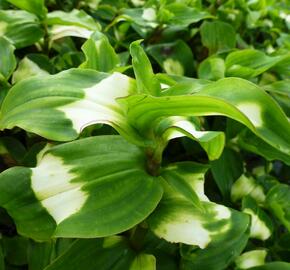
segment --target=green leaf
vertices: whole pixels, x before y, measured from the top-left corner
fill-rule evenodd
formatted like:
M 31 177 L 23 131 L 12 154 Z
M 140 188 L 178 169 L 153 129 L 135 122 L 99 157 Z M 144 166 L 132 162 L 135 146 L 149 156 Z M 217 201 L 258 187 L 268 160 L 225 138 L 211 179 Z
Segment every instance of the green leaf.
M 266 199 L 266 204 L 267 206 L 271 211 L 290 232 L 290 199 L 289 201 L 290 195 L 290 189 L 289 185 L 283 184 L 278 184 L 273 187 L 270 190 L 267 194 Z
M 255 200 L 249 196 L 247 196 L 243 198 L 242 205 L 243 212 L 249 214 L 251 217 L 251 222 L 250 237 L 265 241 L 266 240 L 270 237 L 273 231 L 273 224 L 269 216 L 260 208 Z
M 111 125 L 127 138 L 139 142 L 139 145 L 146 142 L 139 138 L 138 133 L 128 125 L 122 107 L 116 102 L 116 98 L 126 96 L 135 91 L 135 82 L 128 77 L 119 73 L 108 74 L 97 72 L 92 70 L 76 69 L 71 69 L 58 74 L 39 77 L 35 77 L 22 81 L 11 88 L 3 103 L 1 110 L 0 127 L 10 129 L 16 126 L 50 139 L 61 141 L 69 141 L 77 138 L 79 133 L 87 126 L 94 123 L 103 123 Z M 29 92 L 29 96 L 25 94 Z
M 131 265 L 129 270 L 156 270 L 156 260 L 154 256 L 153 255 L 145 254 L 138 254 L 135 258 Z
M 276 160 L 280 160 L 289 165 L 290 165 L 290 156 L 282 152 L 268 144 L 264 141 L 258 137 L 253 134 L 253 133 L 246 129 L 245 130 L 238 134 L 238 142 L 239 146 L 247 151 L 255 153 L 262 156 L 266 159 L 270 161 Z
M 203 165 L 196 164 L 191 162 L 174 164 L 163 170 L 161 176 L 164 180 L 164 195 L 160 203 L 148 220 L 150 227 L 156 235 L 170 242 L 184 243 L 190 245 L 196 245 L 202 248 L 215 246 L 220 244 L 221 239 L 235 236 L 238 233 L 245 233 L 250 221 L 247 216 L 241 213 L 229 209 L 224 206 L 209 202 L 204 193 L 203 180 L 204 174 L 207 168 Z M 236 223 L 240 225 L 236 228 Z
M 28 46 L 33 44 L 38 41 L 43 37 L 44 33 L 40 25 L 40 23 L 36 16 L 28 12 L 20 10 L 0 10 L 0 35 L 6 37 L 16 48 L 20 48 Z
M 249 49 L 245 49 L 247 50 L 242 50 L 233 52 L 228 55 L 225 61 L 226 67 L 226 76 L 232 76 L 239 77 L 247 79 L 255 77 L 259 75 L 273 67 L 281 62 L 289 56 L 285 55 L 273 56 L 268 56 L 262 52 L 257 50 Z
M 94 69 L 98 71 L 109 72 L 116 68 L 120 63 L 119 57 L 115 52 L 113 48 L 110 44 L 108 39 L 105 35 L 100 32 L 96 31 L 82 46 L 82 50 L 85 54 L 86 60 L 80 67 L 85 68 Z
M 233 202 L 235 202 L 239 200 L 248 195 L 254 199 L 259 204 L 263 204 L 265 200 L 266 196 L 265 196 L 263 187 L 257 183 L 257 181 L 252 177 L 246 177 L 244 174 L 240 176 L 238 180 L 236 180 L 232 187 L 231 192 L 231 198 Z
M 206 58 L 199 66 L 198 71 L 198 78 L 203 79 L 212 80 L 216 80 L 224 78 L 225 70 L 225 64 L 223 59 L 218 57 L 208 57 L 210 58 Z
M 28 239 L 23 237 L 17 236 L 13 237 L 3 237 L 3 245 L 5 252 L 5 258 L 10 264 L 15 265 L 23 265 L 27 264 L 27 255 Z
M 289 141 L 290 133 L 290 123 L 281 109 L 262 89 L 247 81 L 237 78 L 226 78 L 204 86 L 202 90 L 192 95 L 172 96 L 154 97 L 143 95 L 138 95 L 132 96 L 122 99 L 123 103 L 127 103 L 129 122 L 143 134 L 149 134 L 162 117 L 177 116 L 192 116 L 223 115 L 229 117 L 245 125 L 258 136 L 268 143 L 286 154 L 290 154 L 290 145 Z
M 47 11 L 44 4 L 44 0 L 6 0 L 9 2 L 19 8 L 27 11 L 33 13 L 38 16 L 43 17 L 46 15 Z
M 3 81 L 7 81 L 10 77 L 12 73 L 16 67 L 16 59 L 14 53 L 15 47 L 12 45 L 10 43 L 5 37 L 1 37 L 0 35 L 0 81 L 5 80 Z
M 161 91 L 159 82 L 158 81 L 153 72 L 153 70 L 150 62 L 146 54 L 143 49 L 140 45 L 141 40 L 139 40 L 132 43 L 131 42 L 130 49 L 130 53 L 132 57 L 132 63 L 137 83 L 137 87 L 138 93 L 143 93 L 150 94 L 156 96 L 160 95 L 160 91 Z
M 191 7 L 184 3 L 171 3 L 173 4 L 169 4 L 162 8 L 160 12 L 164 12 L 165 10 L 168 15 L 166 16 L 167 18 L 163 20 L 164 23 L 172 25 L 177 25 L 186 27 L 186 26 L 204 19 L 213 17 L 206 11 L 202 11 L 196 8 Z
M 36 63 L 32 61 L 27 57 L 25 57 L 19 62 L 18 67 L 14 73 L 13 72 L 12 81 L 13 83 L 17 83 L 22 80 L 30 77 L 37 76 L 46 75 L 50 74 L 46 71 L 40 68 Z
M 52 239 L 52 241 L 40 242 L 36 242 L 31 240 L 28 247 L 27 252 L 28 260 L 29 270 L 36 270 L 43 269 L 50 264 L 50 263 L 54 249 L 54 244 Z
M 124 237 L 120 236 L 113 236 L 108 238 L 98 239 L 80 239 L 76 240 L 64 254 L 52 262 L 53 263 L 44 269 L 49 270 L 77 270 L 81 269 L 92 270 L 99 269 L 106 270 L 110 270 L 112 269 L 117 270 L 130 269 L 130 266 L 136 254 L 130 249 L 129 245 Z
M 147 48 L 147 52 L 153 57 L 164 70 L 167 73 L 171 75 L 185 75 L 189 76 L 193 75 L 194 67 L 194 61 L 192 52 L 190 48 L 184 41 L 180 40 L 176 40 L 176 41 L 168 43 L 163 43 L 155 45 L 152 45 Z
M 279 270 L 277 269 L 282 270 L 290 270 L 290 263 L 282 262 L 272 262 L 268 263 L 264 265 L 251 268 L 248 269 L 250 270 Z
M 251 250 L 253 251 L 249 251 L 242 254 L 237 258 L 235 262 L 238 269 L 249 269 L 249 268 L 258 266 L 263 265 L 265 264 L 265 260 L 267 255 L 267 251 L 265 250 Z
M 228 200 L 230 198 L 230 194 L 233 183 L 240 177 L 243 172 L 243 162 L 241 156 L 235 151 L 226 147 L 219 159 L 211 162 L 211 171 L 213 175 L 215 181 L 218 187 L 224 198 Z
M 100 27 L 98 23 L 89 15 L 84 11 L 75 9 L 70 12 L 66 12 L 58 10 L 57 11 L 53 11 L 47 14 L 46 24 L 50 25 L 77 26 L 83 28 L 94 31 L 99 30 L 100 30 Z
M 88 238 L 101 237 L 119 233 L 129 229 L 143 220 L 154 210 L 162 196 L 162 188 L 156 179 L 145 172 L 145 158 L 143 151 L 127 142 L 119 136 L 99 136 L 80 140 L 50 148 L 38 158 L 38 162 L 36 168 L 15 167 L 7 170 L 0 175 L 0 193 L 4 195 L 0 199 L 0 206 L 6 209 L 13 218 L 17 226 L 17 230 L 21 234 L 37 240 L 44 240 L 53 237 L 71 237 Z
M 200 28 L 200 32 L 203 45 L 208 48 L 210 56 L 211 55 L 216 53 L 220 53 L 228 51 L 236 47 L 236 34 L 234 29 L 230 24 L 220 21 L 215 21 L 211 22 L 205 21 Z
M 170 140 L 181 137 L 186 136 L 198 142 L 201 146 L 206 152 L 210 160 L 214 160 L 218 158 L 221 154 L 223 150 L 225 143 L 225 137 L 223 132 L 206 131 L 202 131 L 197 119 L 193 118 L 179 117 L 170 117 L 161 121 L 155 128 L 154 132 L 157 137 L 161 137 L 165 144 Z
M 0 270 L 5 270 L 4 259 L 3 251 L 1 243 L 1 239 L 0 242 Z

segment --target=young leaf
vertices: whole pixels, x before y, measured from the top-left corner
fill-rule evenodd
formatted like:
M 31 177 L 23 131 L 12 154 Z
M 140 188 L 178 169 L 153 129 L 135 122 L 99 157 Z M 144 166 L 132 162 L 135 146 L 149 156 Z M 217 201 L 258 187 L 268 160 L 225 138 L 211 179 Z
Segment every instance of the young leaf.
M 113 48 L 110 44 L 108 39 L 105 35 L 100 32 L 96 31 L 91 36 L 84 44 L 82 47 L 82 49 L 86 57 L 86 61 L 79 67 L 86 68 L 104 72 L 109 72 L 113 70 L 120 62 L 118 55 L 115 52 Z
M 1 37 L 0 35 L 0 81 L 7 81 L 10 77 L 12 73 L 16 67 L 16 59 L 14 53 L 15 48 L 5 37 Z
M 97 136 L 53 147 L 46 151 L 39 159 L 36 168 L 15 167 L 7 170 L 0 175 L 0 206 L 6 209 L 15 221 L 19 233 L 37 240 L 45 240 L 51 237 L 96 238 L 115 234 L 129 229 L 143 220 L 154 210 L 162 196 L 162 189 L 158 181 L 145 172 L 145 158 L 143 151 L 127 142 L 119 136 Z
M 132 63 L 137 83 L 137 87 L 138 93 L 144 93 L 149 94 L 155 96 L 159 96 L 161 90 L 160 85 L 158 81 L 153 72 L 151 64 L 147 56 L 144 51 L 140 45 L 140 41 L 136 41 L 130 44 L 130 53 L 132 57 Z

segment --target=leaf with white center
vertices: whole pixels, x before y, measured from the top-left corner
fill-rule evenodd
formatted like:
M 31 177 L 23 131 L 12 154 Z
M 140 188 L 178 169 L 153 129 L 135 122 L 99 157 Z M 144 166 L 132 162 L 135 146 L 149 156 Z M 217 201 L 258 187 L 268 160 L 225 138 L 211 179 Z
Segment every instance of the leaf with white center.
M 78 37 L 82 38 L 89 39 L 90 37 L 93 33 L 93 31 L 79 26 L 61 25 L 53 25 L 50 31 L 51 40 L 53 41 L 54 40 L 60 39 L 64 37 Z
M 21 10 L 0 10 L 0 36 L 5 36 L 16 48 L 20 48 L 28 46 L 33 44 L 38 41 L 43 37 L 44 33 L 40 25 L 38 18 L 34 15 L 28 12 Z
M 206 166 L 188 162 L 186 163 L 177 163 L 166 168 L 161 172 L 161 176 L 164 180 L 164 195 L 160 203 L 148 220 L 150 227 L 156 235 L 170 242 L 179 243 L 184 243 L 190 245 L 196 245 L 202 248 L 214 246 L 224 237 L 234 236 L 233 230 L 237 234 L 236 222 L 240 222 L 239 233 L 244 233 L 249 225 L 249 220 L 246 215 L 230 209 L 224 206 L 209 202 L 203 191 L 203 177 L 206 170 Z
M 56 146 L 49 149 L 42 155 L 35 168 L 15 167 L 4 171 L 0 176 L 0 191 L 1 195 L 0 206 L 6 209 L 15 221 L 18 232 L 23 235 L 39 240 L 49 239 L 51 237 L 69 237 L 90 238 L 101 237 L 119 233 L 129 229 L 143 220 L 154 210 L 162 196 L 162 187 L 156 179 L 145 172 L 145 156 L 141 150 L 135 146 L 130 144 L 119 136 L 98 136 Z
M 266 199 L 266 204 L 269 209 L 280 221 L 290 232 L 290 189 L 289 185 L 283 184 L 278 184 L 273 187 L 270 190 L 267 194 Z
M 225 78 L 213 83 L 206 85 L 198 92 L 192 95 L 170 96 L 155 97 L 143 95 L 136 95 L 122 99 L 122 102 L 127 104 L 128 112 L 128 118 L 131 124 L 144 134 L 149 134 L 162 118 L 173 116 L 200 116 L 223 115 L 238 121 L 245 125 L 258 136 L 274 147 L 287 154 L 290 154 L 290 144 L 289 140 L 290 134 L 290 123 L 282 110 L 262 89 L 248 81 L 237 78 Z
M 79 67 L 83 68 L 96 69 L 94 70 L 105 72 L 110 72 L 119 65 L 120 61 L 118 56 L 109 42 L 108 38 L 100 32 L 97 31 L 83 44 L 82 49 L 86 57 L 86 61 Z
M 225 143 L 225 137 L 223 132 L 205 131 L 200 131 L 200 125 L 197 121 L 193 121 L 193 118 L 179 117 L 170 117 L 161 121 L 157 127 L 156 125 L 155 132 L 156 135 L 162 137 L 164 141 L 168 141 L 172 139 L 181 137 L 186 136 L 198 142 L 201 146 L 206 152 L 210 160 L 218 159 L 223 150 Z
M 233 52 L 228 55 L 225 61 L 226 67 L 226 76 L 232 76 L 239 77 L 247 79 L 252 78 L 257 76 L 278 64 L 288 57 L 290 55 L 268 56 L 260 51 L 251 49 L 242 50 Z
M 116 98 L 127 96 L 134 92 L 135 88 L 134 80 L 126 76 L 119 73 L 107 74 L 91 70 L 77 69 L 71 69 L 58 74 L 31 78 L 20 82 L 11 88 L 2 105 L 1 112 L 0 125 L 1 129 L 10 129 L 17 126 L 52 140 L 65 141 L 76 139 L 81 130 L 87 126 L 96 123 L 103 123 L 111 125 L 127 138 L 137 141 L 141 144 L 145 142 L 138 138 L 138 133 L 128 125 L 122 106 L 116 102 Z M 29 96 L 25 94 L 29 92 Z
M 273 231 L 273 224 L 270 218 L 258 205 L 256 201 L 249 196 L 247 196 L 243 198 L 242 205 L 243 212 L 248 214 L 251 216 L 251 220 L 250 237 L 265 241 L 266 240 L 270 237 Z
M 254 178 L 252 177 L 246 177 L 244 174 L 239 177 L 239 179 L 235 181 L 233 185 L 232 184 L 231 195 L 232 201 L 236 202 L 237 201 L 248 195 L 254 199 L 258 204 L 263 204 L 265 200 L 266 197 L 262 186 L 258 184 Z
M 7 81 L 16 67 L 16 59 L 14 53 L 15 47 L 4 37 L 0 36 L 0 81 L 5 80 L 3 81 Z
M 267 255 L 267 251 L 265 250 L 251 250 L 253 251 L 249 251 L 242 254 L 236 259 L 235 263 L 239 270 L 240 269 L 248 269 L 252 267 L 259 266 L 265 264 L 265 260 Z

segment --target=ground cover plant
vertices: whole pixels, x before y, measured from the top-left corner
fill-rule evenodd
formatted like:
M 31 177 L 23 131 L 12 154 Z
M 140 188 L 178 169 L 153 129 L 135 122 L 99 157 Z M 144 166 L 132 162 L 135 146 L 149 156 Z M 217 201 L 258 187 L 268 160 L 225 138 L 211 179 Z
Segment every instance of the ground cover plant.
M 290 105 L 289 98 L 290 52 L 290 14 L 288 1 L 260 0 L 217 1 L 185 0 L 119 0 L 0 0 L 0 146 L 1 164 L 0 185 L 0 270 L 28 269 L 33 270 L 155 270 L 220 270 L 224 269 L 279 270 L 290 270 Z

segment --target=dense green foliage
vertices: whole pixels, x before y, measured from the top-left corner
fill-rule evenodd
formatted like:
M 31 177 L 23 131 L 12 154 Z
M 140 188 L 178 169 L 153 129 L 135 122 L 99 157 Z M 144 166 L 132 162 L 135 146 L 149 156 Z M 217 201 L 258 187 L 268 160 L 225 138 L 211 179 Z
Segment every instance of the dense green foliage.
M 221 270 L 225 269 L 278 270 L 290 270 L 290 57 L 290 7 L 288 1 L 262 0 L 151 0 L 147 1 L 139 0 L 0 0 L 0 152 L 1 164 L 0 185 L 0 270 L 178 270 Z

